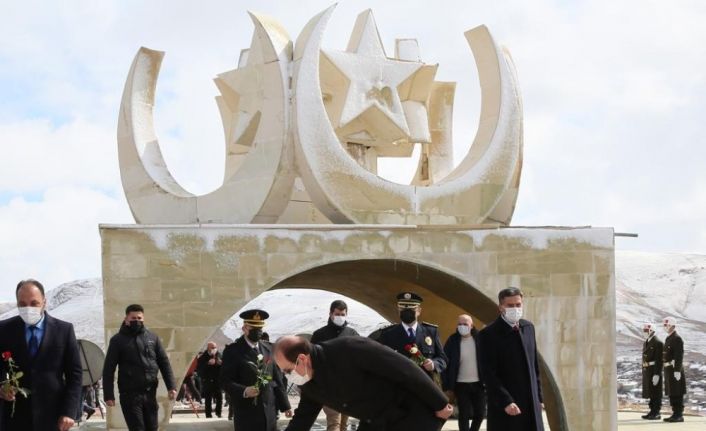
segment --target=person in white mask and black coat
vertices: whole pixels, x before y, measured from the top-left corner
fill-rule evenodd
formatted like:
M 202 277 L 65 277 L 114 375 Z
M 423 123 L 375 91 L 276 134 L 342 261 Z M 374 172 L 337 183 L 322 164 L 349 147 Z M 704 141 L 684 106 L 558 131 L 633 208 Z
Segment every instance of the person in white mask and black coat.
M 677 320 L 672 317 L 663 318 L 663 326 L 668 335 L 665 339 L 663 353 L 663 362 L 665 394 L 669 397 L 671 407 L 673 412 L 671 416 L 663 419 L 666 422 L 684 422 L 683 414 L 684 406 L 684 396 L 686 393 L 686 379 L 684 373 L 683 361 L 684 353 L 684 344 L 682 338 L 676 333 Z
M 510 287 L 500 291 L 498 296 L 500 316 L 479 332 L 480 371 L 486 388 L 488 398 L 487 431 L 543 431 L 542 408 L 542 393 L 534 325 L 529 321 L 521 318 L 523 295 L 519 288 Z
M 330 306 L 330 311 L 327 324 L 314 332 L 311 339 L 311 343 L 317 344 L 323 342 L 339 337 L 352 336 L 360 336 L 353 328 L 348 326 L 347 317 L 348 308 L 346 303 L 342 300 L 334 300 Z M 324 406 L 323 409 L 326 416 L 327 424 L 327 431 L 347 431 L 348 417 L 335 410 Z

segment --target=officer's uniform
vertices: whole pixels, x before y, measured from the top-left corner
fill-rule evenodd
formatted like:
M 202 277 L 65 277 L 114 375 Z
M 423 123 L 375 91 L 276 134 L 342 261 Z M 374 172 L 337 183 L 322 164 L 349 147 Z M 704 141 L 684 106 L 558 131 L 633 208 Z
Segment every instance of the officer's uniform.
M 399 323 L 386 328 L 380 333 L 378 341 L 405 356 L 411 359 L 410 347 L 415 345 L 424 357 L 431 360 L 434 364 L 433 372 L 428 372 L 423 369 L 437 384 L 441 385 L 440 375 L 445 369 L 448 361 L 439 337 L 437 326 L 429 323 L 415 321 L 410 324 Z M 423 300 L 419 295 L 411 292 L 402 292 L 397 297 L 397 304 L 400 311 L 407 310 L 416 310 L 421 304 Z
M 234 425 L 236 431 L 276 431 L 276 418 L 277 410 L 284 411 L 291 409 L 286 393 L 281 371 L 274 361 L 271 344 L 263 340 L 253 342 L 242 336 L 233 343 L 225 347 L 223 354 L 223 360 L 220 378 L 221 386 L 229 395 L 234 411 Z M 272 380 L 260 389 L 259 395 L 254 398 L 246 398 L 244 394 L 247 387 L 256 386 L 257 374 L 256 367 L 259 362 L 258 355 L 262 355 L 261 363 L 265 364 L 266 373 L 272 376 Z M 248 310 L 239 315 L 252 330 L 260 330 L 265 324 L 265 320 L 269 317 L 268 313 L 262 310 Z
M 684 406 L 683 399 L 686 392 L 686 385 L 683 364 L 684 347 L 682 338 L 678 335 L 675 329 L 672 333 L 668 335 L 664 342 L 663 359 L 665 390 L 665 395 L 669 396 L 671 406 L 673 413 L 671 417 L 663 419 L 668 422 L 683 422 L 683 414 Z M 674 318 L 667 318 L 664 323 L 670 326 L 676 326 L 676 322 Z M 676 373 L 679 373 L 679 379 L 676 378 Z
M 663 344 L 655 335 L 654 330 L 651 326 L 646 326 L 650 331 L 647 340 L 643 343 L 642 366 L 642 398 L 649 398 L 649 406 L 650 410 L 648 414 L 641 417 L 644 419 L 655 420 L 660 418 L 660 413 L 662 398 L 662 366 Z

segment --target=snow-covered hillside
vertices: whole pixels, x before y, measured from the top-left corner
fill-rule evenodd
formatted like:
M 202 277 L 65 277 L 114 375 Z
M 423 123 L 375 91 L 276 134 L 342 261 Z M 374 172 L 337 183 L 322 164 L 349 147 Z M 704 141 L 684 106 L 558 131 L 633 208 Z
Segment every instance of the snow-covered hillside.
M 650 320 L 659 325 L 664 317 L 672 316 L 678 319 L 678 331 L 683 339 L 687 351 L 706 355 L 706 277 L 706 255 L 680 254 L 664 254 L 633 252 L 616 252 L 616 265 L 617 325 L 619 351 L 628 349 L 633 339 L 637 348 L 641 348 L 641 327 L 644 321 Z M 667 335 L 660 329 L 657 333 L 658 337 L 663 338 Z

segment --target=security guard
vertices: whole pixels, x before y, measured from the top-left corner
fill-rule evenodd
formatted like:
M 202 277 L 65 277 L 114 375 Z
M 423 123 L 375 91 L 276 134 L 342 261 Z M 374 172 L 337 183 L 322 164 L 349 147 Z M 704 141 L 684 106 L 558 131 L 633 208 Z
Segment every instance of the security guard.
M 649 406 L 650 410 L 648 414 L 642 416 L 643 419 L 652 420 L 658 420 L 661 418 L 660 413 L 662 398 L 662 366 L 663 344 L 655 335 L 655 326 L 651 323 L 644 323 L 643 329 L 646 339 L 643 344 L 642 365 L 642 398 L 649 398 Z
M 406 356 L 411 359 L 415 346 L 425 359 L 421 366 L 426 372 L 437 384 L 441 384 L 440 375 L 445 369 L 448 361 L 443 349 L 438 333 L 437 326 L 426 322 L 417 322 L 422 310 L 421 305 L 423 301 L 422 297 L 412 292 L 403 292 L 397 295 L 397 302 L 401 323 L 393 325 L 383 330 L 378 340 L 381 343 Z
M 277 410 L 284 412 L 287 417 L 291 417 L 292 413 L 283 382 L 281 371 L 274 361 L 272 355 L 272 345 L 261 339 L 266 319 L 270 316 L 267 312 L 257 309 L 243 311 L 239 316 L 244 322 L 242 329 L 243 335 L 224 349 L 220 377 L 221 387 L 229 394 L 234 410 L 234 426 L 237 431 L 276 431 L 276 418 Z M 257 386 L 258 371 L 272 378 L 262 387 Z
M 683 367 L 683 360 L 684 350 L 682 338 L 677 334 L 676 329 L 677 321 L 672 317 L 668 317 L 663 320 L 663 324 L 665 331 L 669 334 L 666 338 L 664 343 L 663 358 L 665 389 L 665 395 L 669 396 L 671 408 L 672 406 L 673 415 L 663 420 L 666 422 L 684 422 L 683 413 L 684 407 L 683 398 L 686 392 L 686 385 Z

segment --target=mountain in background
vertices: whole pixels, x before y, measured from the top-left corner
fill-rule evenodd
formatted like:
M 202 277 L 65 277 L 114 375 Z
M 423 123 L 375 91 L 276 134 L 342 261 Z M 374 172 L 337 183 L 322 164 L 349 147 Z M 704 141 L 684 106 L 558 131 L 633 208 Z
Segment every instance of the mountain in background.
M 616 289 L 617 311 L 616 320 L 618 355 L 635 356 L 642 347 L 641 325 L 648 319 L 658 324 L 668 315 L 679 319 L 678 331 L 684 339 L 689 358 L 703 360 L 706 356 L 706 301 L 706 255 L 680 254 L 664 254 L 618 251 L 616 255 Z M 309 333 L 326 323 L 329 305 L 333 299 L 341 299 L 341 295 L 323 291 L 302 289 L 285 289 L 265 292 L 243 308 L 264 308 L 271 314 L 266 329 L 273 339 L 288 333 Z M 74 323 L 77 337 L 104 346 L 102 284 L 100 279 L 86 279 L 63 284 L 47 292 L 47 308 L 53 316 Z M 345 299 L 349 306 L 349 319 L 353 328 L 364 336 L 387 323 L 383 317 L 363 304 L 351 299 Z M 212 337 L 222 345 L 238 337 L 242 321 L 237 318 L 239 310 Z M 0 320 L 17 314 L 13 303 L 0 304 Z M 660 328 L 657 335 L 663 339 L 665 335 Z M 149 309 L 146 322 L 149 327 Z M 4 306 L 10 309 L 3 313 Z

